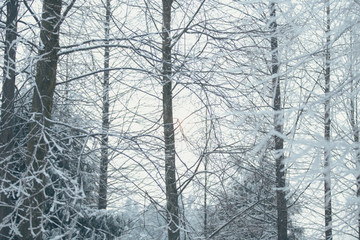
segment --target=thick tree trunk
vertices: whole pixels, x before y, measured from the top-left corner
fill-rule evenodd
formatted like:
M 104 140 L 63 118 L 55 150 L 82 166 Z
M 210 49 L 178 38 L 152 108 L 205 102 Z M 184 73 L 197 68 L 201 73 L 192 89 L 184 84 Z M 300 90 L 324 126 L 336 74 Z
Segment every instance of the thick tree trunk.
M 283 121 L 281 101 L 281 92 L 279 74 L 278 47 L 278 45 L 276 15 L 275 3 L 272 2 L 270 6 L 271 6 L 271 10 L 270 17 L 271 17 L 270 28 L 272 33 L 271 40 L 272 64 L 272 73 L 273 99 L 274 121 L 274 129 L 276 133 L 274 136 L 275 152 L 276 176 L 276 181 L 277 211 L 277 222 L 278 240 L 284 240 L 288 239 L 287 232 L 288 219 L 287 208 L 286 194 L 284 189 L 286 183 L 285 179 L 284 160 L 284 141 L 281 136 L 283 132 Z
M 99 192 L 99 196 L 98 209 L 106 209 L 107 205 L 107 191 L 108 169 L 108 142 L 109 120 L 109 73 L 110 75 L 109 68 L 110 49 L 109 46 L 110 24 L 110 19 L 111 9 L 110 0 L 106 0 L 106 8 L 105 31 L 105 39 L 104 62 L 104 66 L 105 72 L 104 70 L 103 89 L 103 98 L 102 121 L 101 151 L 100 175 Z
M 56 74 L 58 59 L 57 54 L 59 50 L 59 34 L 62 0 L 43 0 L 42 17 L 40 35 L 40 42 L 39 59 L 36 70 L 36 82 L 32 102 L 32 115 L 33 120 L 30 124 L 30 136 L 27 146 L 29 154 L 26 163 L 26 176 L 28 185 L 26 190 L 30 196 L 24 202 L 25 218 L 20 227 L 20 231 L 24 239 L 42 239 L 42 216 L 44 208 L 45 196 L 44 194 L 46 159 L 48 149 L 47 142 L 49 141 L 47 131 L 50 125 L 51 114 L 53 103 L 53 98 L 56 82 Z
M 178 196 L 176 184 L 175 148 L 174 126 L 173 121 L 172 94 L 172 79 L 171 81 L 172 74 L 171 51 L 171 40 L 170 36 L 171 26 L 170 27 L 171 19 L 171 14 L 172 0 L 162 0 L 163 8 L 162 50 L 163 68 L 163 116 L 164 128 L 165 150 L 165 178 L 166 190 L 167 210 L 168 232 L 168 240 L 180 240 L 179 219 L 179 215 Z
M 0 222 L 3 224 L 9 223 L 10 219 L 13 206 L 13 200 L 11 196 L 13 194 L 7 194 L 9 186 L 16 181 L 14 174 L 14 170 L 15 164 L 12 157 L 13 153 L 14 139 L 14 102 L 15 98 L 16 58 L 17 23 L 17 19 L 19 3 L 18 0 L 8 0 L 6 4 L 7 12 L 6 22 L 5 45 L 4 57 L 3 80 L 1 107 L 0 138 L 0 181 L 1 195 L 0 193 L 1 203 L 7 205 L 0 208 Z M 10 227 L 2 227 L 0 234 L 0 238 L 9 237 L 9 233 Z
M 325 59 L 325 87 L 324 91 L 325 95 L 324 134 L 325 142 L 327 142 L 324 151 L 324 191 L 325 213 L 325 240 L 332 240 L 332 216 L 331 193 L 331 168 L 330 164 L 331 156 L 331 149 L 329 148 L 330 136 L 331 119 L 330 112 L 330 95 L 329 97 L 330 89 L 330 52 L 329 48 L 330 42 L 330 4 L 329 0 L 326 0 L 326 36 Z

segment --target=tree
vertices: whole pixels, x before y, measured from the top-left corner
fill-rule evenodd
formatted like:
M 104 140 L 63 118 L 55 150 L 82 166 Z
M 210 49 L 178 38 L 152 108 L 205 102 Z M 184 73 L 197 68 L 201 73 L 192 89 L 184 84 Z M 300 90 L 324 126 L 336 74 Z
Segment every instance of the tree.
M 4 57 L 3 80 L 2 90 L 1 109 L 0 136 L 0 166 L 1 190 L 0 197 L 1 203 L 6 204 L 6 205 L 0 208 L 0 222 L 10 225 L 11 223 L 10 219 L 13 206 L 13 194 L 9 193 L 9 188 L 16 180 L 14 167 L 16 166 L 13 157 L 13 150 L 15 138 L 14 128 L 15 120 L 15 109 L 14 105 L 15 99 L 16 58 L 17 40 L 17 19 L 19 7 L 19 1 L 15 0 L 8 0 L 6 3 L 6 25 Z M 1 229 L 1 236 L 9 236 L 10 227 L 6 226 Z
M 324 73 L 325 81 L 325 89 L 324 87 L 325 100 L 324 133 L 324 138 L 327 143 L 324 150 L 324 190 L 325 212 L 325 239 L 329 240 L 333 239 L 332 232 L 332 216 L 331 193 L 331 178 L 330 174 L 331 170 L 330 162 L 331 156 L 331 149 L 329 148 L 330 144 L 331 127 L 330 104 L 330 49 L 330 1 L 328 0 L 325 2 L 326 16 L 326 28 L 325 32 L 326 38 L 326 43 L 324 52 L 325 54 L 325 64 L 324 68 L 325 74 Z
M 164 133 L 165 155 L 165 176 L 167 213 L 168 231 L 168 240 L 180 240 L 179 217 L 179 213 L 178 196 L 176 182 L 175 149 L 175 133 L 173 120 L 172 93 L 172 66 L 171 39 L 170 35 L 171 29 L 171 13 L 173 0 L 162 0 L 162 6 L 163 10 L 162 14 L 163 18 L 162 39 L 162 57 L 163 65 L 162 70 L 163 78 L 162 76 L 163 94 L 162 98 L 163 104 L 163 115 Z
M 291 30 L 288 26 L 293 23 L 291 18 L 283 18 L 286 14 L 290 14 L 279 7 L 281 11 L 280 17 L 276 14 L 277 6 L 276 1 L 270 1 L 270 9 L 268 1 L 258 1 L 253 3 L 226 6 L 233 17 L 240 16 L 237 21 L 231 18 L 223 20 L 225 26 L 230 23 L 235 31 L 229 30 L 221 30 L 222 26 L 216 26 L 216 33 L 220 33 L 223 41 L 218 44 L 219 52 L 226 60 L 219 65 L 228 67 L 223 76 L 228 79 L 230 86 L 236 86 L 237 93 L 229 93 L 239 98 L 238 102 L 232 101 L 228 112 L 232 111 L 241 124 L 236 131 L 239 135 L 239 140 L 229 139 L 225 142 L 233 141 L 234 150 L 228 150 L 228 154 L 232 155 L 231 151 L 255 151 L 264 148 L 266 143 L 272 139 L 274 164 L 269 166 L 274 167 L 275 186 L 277 213 L 277 239 L 287 239 L 288 225 L 288 209 L 286 195 L 286 177 L 284 139 L 284 126 L 286 122 L 283 109 L 285 104 L 282 103 L 283 95 L 281 86 L 287 84 L 280 80 L 286 76 L 280 72 L 280 65 L 289 60 L 284 56 L 284 60 L 280 63 L 280 55 L 286 51 L 287 47 L 279 47 L 279 42 L 288 40 L 286 34 L 281 34 L 287 30 L 292 37 L 296 39 L 296 35 L 292 35 Z M 256 163 L 256 159 L 248 162 L 249 168 Z M 282 26 L 278 28 L 278 18 L 282 20 Z M 252 124 L 245 124 L 251 118 Z M 233 13 L 235 8 L 238 15 Z M 271 14 L 266 14 L 268 9 Z M 229 122 L 229 126 L 235 123 Z M 286 9 L 286 4 L 282 7 Z M 258 140 L 259 137 L 264 139 Z M 232 128 L 237 128 L 233 125 Z
M 277 215 L 277 196 L 276 192 L 272 190 L 276 185 L 276 177 L 272 175 L 275 164 L 270 157 L 271 154 L 270 143 L 269 148 L 264 151 L 260 165 L 254 167 L 250 167 L 252 171 L 248 171 L 249 167 L 243 164 L 241 155 L 237 156 L 238 159 L 236 163 L 241 170 L 236 173 L 231 180 L 227 181 L 227 186 L 224 192 L 222 192 L 218 200 L 214 205 L 215 206 L 212 210 L 210 216 L 211 227 L 213 231 L 210 238 L 227 240 L 234 239 L 278 239 Z M 292 222 L 289 216 L 288 223 L 288 239 L 300 239 L 303 235 L 303 229 Z M 291 215 L 295 215 L 299 209 L 299 206 L 293 206 Z
M 0 56 L 4 58 L 0 128 L 1 190 L 0 224 L 3 238 L 54 239 L 98 239 L 133 238 L 174 240 L 200 238 L 221 239 L 257 239 L 332 238 L 359 237 L 359 159 L 358 98 L 359 88 L 357 35 L 349 43 L 348 32 L 358 30 L 360 1 L 327 1 L 320 0 L 279 1 L 275 0 L 242 1 L 230 0 L 156 1 L 43 0 L 42 17 L 38 1 L 20 1 L 8 0 L 0 5 L 0 34 L 3 42 Z M 16 4 L 19 12 L 17 17 L 4 7 Z M 126 198 L 132 198 L 137 209 L 128 209 Z M 321 220 L 325 217 L 325 232 Z
M 270 6 L 270 27 L 272 34 L 270 42 L 271 42 L 272 62 L 271 74 L 272 74 L 273 101 L 274 117 L 274 153 L 276 165 L 276 184 L 277 206 L 277 229 L 278 239 L 281 240 L 288 239 L 287 232 L 288 218 L 287 207 L 286 194 L 285 190 L 286 182 L 285 175 L 284 152 L 283 126 L 283 117 L 281 101 L 281 92 L 279 72 L 279 65 L 278 46 L 277 31 L 276 14 L 275 3 L 271 1 Z
M 358 105 L 357 92 L 356 94 L 357 84 L 354 79 L 354 73 L 353 68 L 355 64 L 354 59 L 353 52 L 354 48 L 353 31 L 351 28 L 350 35 L 350 46 L 351 52 L 349 55 L 350 65 L 349 74 L 351 86 L 350 91 L 351 91 L 350 100 L 350 104 L 349 115 L 353 141 L 355 145 L 354 148 L 354 157 L 356 169 L 356 196 L 359 200 L 360 196 L 360 150 L 359 146 L 360 140 L 359 131 L 358 110 L 356 106 Z M 360 239 L 360 204 L 357 204 L 357 219 L 357 223 L 358 239 Z
M 50 124 L 56 81 L 56 73 L 58 61 L 59 40 L 61 17 L 62 0 L 45 0 L 43 3 L 40 36 L 40 41 L 39 58 L 36 69 L 36 76 L 31 111 L 33 120 L 30 124 L 29 140 L 27 145 L 28 151 L 28 155 L 26 161 L 26 167 L 24 180 L 28 178 L 26 191 L 28 195 L 25 200 L 23 208 L 24 214 L 20 228 L 20 233 L 24 239 L 42 239 L 42 215 L 44 210 L 45 198 L 44 192 L 45 182 L 46 155 L 48 148 L 48 136 L 47 132 L 50 126 Z
M 103 96 L 102 103 L 103 101 L 102 114 L 102 124 L 101 147 L 100 174 L 99 191 L 99 196 L 98 209 L 106 209 L 107 203 L 107 188 L 108 176 L 107 178 L 108 170 L 108 166 L 109 156 L 108 158 L 109 150 L 108 144 L 109 124 L 109 90 L 110 86 L 109 81 L 110 72 L 109 68 L 110 54 L 109 42 L 111 9 L 110 0 L 106 0 L 106 4 L 105 9 L 106 9 L 105 22 L 105 38 L 104 61 L 104 69 L 103 92 Z

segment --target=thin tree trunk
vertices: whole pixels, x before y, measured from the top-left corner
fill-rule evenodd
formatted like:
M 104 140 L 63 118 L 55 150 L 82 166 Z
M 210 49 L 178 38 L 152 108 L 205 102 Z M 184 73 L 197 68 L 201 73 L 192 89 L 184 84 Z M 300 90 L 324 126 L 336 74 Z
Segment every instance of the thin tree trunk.
M 359 131 L 358 127 L 356 127 L 356 131 L 354 133 L 354 142 L 356 143 L 357 147 L 355 148 L 356 154 L 356 170 L 357 174 L 356 179 L 357 191 L 356 193 L 357 199 L 360 199 L 360 150 L 358 144 L 359 146 Z M 360 240 L 360 204 L 358 204 L 357 224 L 358 238 Z
M 325 95 L 325 104 L 324 127 L 324 136 L 326 143 L 324 150 L 324 190 L 325 212 L 325 240 L 332 240 L 332 217 L 331 194 L 331 169 L 330 165 L 331 155 L 331 149 L 329 148 L 330 140 L 330 128 L 331 124 L 330 107 L 330 95 L 329 97 L 330 89 L 330 51 L 329 47 L 330 43 L 330 4 L 329 0 L 326 0 L 326 30 L 325 32 L 326 36 L 325 59 L 325 87 L 324 91 Z
M 205 156 L 204 169 L 205 173 L 204 186 L 204 224 L 204 236 L 206 240 L 208 236 L 208 215 L 207 200 L 208 176 L 207 171 L 208 159 L 208 155 Z
M 167 211 L 168 233 L 168 240 L 180 240 L 179 219 L 179 215 L 178 196 L 176 184 L 175 148 L 174 126 L 173 121 L 172 92 L 172 79 L 171 81 L 172 74 L 171 51 L 171 42 L 170 33 L 171 29 L 170 25 L 171 21 L 171 16 L 172 0 L 162 0 L 163 12 L 162 47 L 163 71 L 163 116 L 164 128 L 165 150 L 165 179 L 166 189 Z
M 28 186 L 26 190 L 29 196 L 24 203 L 25 219 L 23 219 L 20 228 L 20 233 L 23 235 L 22 239 L 42 239 L 42 215 L 44 210 L 45 198 L 44 191 L 45 179 L 46 157 L 48 149 L 47 141 L 49 141 L 47 133 L 50 123 L 53 101 L 53 97 L 55 89 L 58 58 L 57 54 L 59 50 L 59 34 L 62 0 L 44 0 L 43 4 L 41 26 L 40 35 L 41 47 L 38 54 L 40 58 L 37 64 L 35 82 L 36 80 L 32 102 L 32 118 L 35 120 L 30 123 L 30 137 L 27 145 L 28 151 L 28 155 L 26 163 L 26 174 Z
M 203 221 L 204 227 L 204 236 L 206 240 L 208 237 L 208 211 L 207 204 L 208 198 L 207 200 L 208 182 L 208 176 L 207 172 L 208 168 L 208 160 L 207 147 L 206 150 L 206 154 L 204 158 L 204 223 Z M 205 110 L 205 139 L 209 138 L 208 137 L 208 112 L 206 108 Z
M 0 138 L 0 167 L 1 171 L 0 173 L 1 189 L 2 189 L 0 197 L 1 199 L 1 203 L 8 205 L 0 207 L 0 222 L 5 225 L 10 219 L 6 220 L 5 217 L 11 217 L 12 208 L 13 208 L 12 194 L 6 194 L 10 185 L 15 182 L 14 169 L 15 164 L 12 159 L 14 142 L 14 104 L 15 96 L 16 60 L 17 21 L 19 3 L 18 0 L 8 0 L 6 5 L 7 11 L 6 23 L 5 44 L 4 58 L 3 79 L 1 107 Z M 3 227 L 0 232 L 1 236 L 9 237 L 10 227 Z
M 286 194 L 284 189 L 286 182 L 285 177 L 284 152 L 284 141 L 281 136 L 283 132 L 283 121 L 281 101 L 281 93 L 279 73 L 278 46 L 277 29 L 276 14 L 275 3 L 272 1 L 270 5 L 271 9 L 270 18 L 271 16 L 270 28 L 272 33 L 271 40 L 272 64 L 272 70 L 271 68 L 273 79 L 272 78 L 273 94 L 273 99 L 274 121 L 274 129 L 277 134 L 274 134 L 275 152 L 276 176 L 276 185 L 277 207 L 277 222 L 278 240 L 284 240 L 288 239 L 287 232 L 288 219 L 287 208 Z
M 109 77 L 110 71 L 109 73 L 110 49 L 109 45 L 110 25 L 110 19 L 111 9 L 110 0 L 106 0 L 106 8 L 105 31 L 105 39 L 104 62 L 104 66 L 105 72 L 104 70 L 103 89 L 103 98 L 102 121 L 101 151 L 100 175 L 99 192 L 99 196 L 98 209 L 106 209 L 107 205 L 107 191 L 108 169 L 108 142 L 109 120 Z
M 356 120 L 356 124 L 353 128 L 354 130 L 353 135 L 354 133 L 354 141 L 356 145 L 355 149 L 356 157 L 356 170 L 357 174 L 356 179 L 357 191 L 356 193 L 357 199 L 360 199 L 360 160 L 359 137 L 359 129 L 357 125 L 358 124 Z M 358 204 L 358 208 L 357 223 L 358 239 L 360 240 L 360 204 Z
M 360 199 L 360 150 L 359 146 L 360 142 L 359 128 L 358 125 L 357 98 L 355 88 L 356 88 L 354 80 L 353 67 L 354 61 L 353 50 L 354 52 L 353 39 L 353 32 L 351 29 L 350 42 L 351 46 L 350 63 L 350 75 L 351 87 L 350 110 L 350 121 L 352 129 L 354 145 L 355 145 L 354 150 L 355 154 L 356 172 L 357 173 L 356 177 L 356 181 L 357 191 L 356 193 L 357 199 Z M 360 204 L 358 204 L 357 223 L 358 239 L 360 240 Z
M 356 99 L 355 95 L 356 95 L 354 88 L 354 82 L 353 77 L 352 70 L 349 71 L 351 71 L 350 75 L 351 79 L 351 89 L 350 110 L 350 121 L 352 129 L 354 145 L 355 145 L 354 150 L 355 154 L 356 170 L 357 175 L 356 178 L 356 182 L 357 190 L 356 195 L 359 200 L 360 196 L 360 160 L 359 135 L 359 131 L 357 117 Z M 358 206 L 358 210 L 357 221 L 358 239 L 360 240 L 360 203 Z

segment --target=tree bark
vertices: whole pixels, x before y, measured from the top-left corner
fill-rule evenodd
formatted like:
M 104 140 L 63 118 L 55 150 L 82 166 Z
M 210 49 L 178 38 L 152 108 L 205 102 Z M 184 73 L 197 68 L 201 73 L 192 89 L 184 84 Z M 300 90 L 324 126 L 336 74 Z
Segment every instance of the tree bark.
M 204 236 L 206 240 L 208 236 L 208 210 L 207 203 L 208 199 L 207 195 L 208 187 L 208 176 L 207 172 L 208 160 L 208 155 L 205 156 L 204 169 L 204 178 L 205 176 L 204 183 L 204 223 L 203 221 L 204 227 Z M 207 122 L 207 119 L 206 120 Z
M 356 95 L 354 87 L 354 81 L 353 77 L 352 70 L 350 70 L 351 84 L 351 89 L 350 110 L 350 123 L 351 123 L 353 139 L 355 147 L 354 148 L 355 155 L 356 171 L 357 175 L 356 176 L 356 182 L 357 190 L 356 195 L 359 200 L 360 196 L 360 153 L 359 142 L 360 144 L 359 130 L 357 116 L 358 116 L 356 108 Z M 360 204 L 358 204 L 357 227 L 358 235 L 358 239 L 360 240 Z
M 47 142 L 49 137 L 46 132 L 49 128 L 53 103 L 53 97 L 55 89 L 58 58 L 57 54 L 59 50 L 59 35 L 61 14 L 62 0 L 44 0 L 43 4 L 40 37 L 40 49 L 38 54 L 40 58 L 37 63 L 34 92 L 32 102 L 32 117 L 33 121 L 30 124 L 30 137 L 27 144 L 28 152 L 28 156 L 26 162 L 26 176 L 28 179 L 28 187 L 27 191 L 29 196 L 24 202 L 25 218 L 20 227 L 20 232 L 24 239 L 42 239 L 42 216 L 44 208 L 45 196 L 44 191 L 45 179 L 46 157 L 48 150 Z
M 287 233 L 288 217 L 287 208 L 286 193 L 284 189 L 286 184 L 285 176 L 284 153 L 284 140 L 281 136 L 283 133 L 283 121 L 281 101 L 281 91 L 279 73 L 278 46 L 277 30 L 276 13 L 275 3 L 271 1 L 270 8 L 270 19 L 271 17 L 270 27 L 272 35 L 271 38 L 272 67 L 271 71 L 272 71 L 273 102 L 274 118 L 274 128 L 275 132 L 274 137 L 274 141 L 276 173 L 276 187 L 277 209 L 277 224 L 278 240 L 284 240 L 288 239 Z
M 359 125 L 358 119 L 357 104 L 358 106 L 357 99 L 356 84 L 354 80 L 353 68 L 354 60 L 353 52 L 355 49 L 354 50 L 353 39 L 353 30 L 351 30 L 350 41 L 351 46 L 350 63 L 350 79 L 351 83 L 350 106 L 350 122 L 352 130 L 353 139 L 354 145 L 355 158 L 356 168 L 356 188 L 357 186 L 356 196 L 359 200 L 360 198 L 360 150 L 359 146 L 360 142 L 360 137 L 358 123 Z M 358 235 L 358 239 L 360 240 L 360 204 L 358 204 L 357 227 Z
M 8 189 L 16 180 L 14 171 L 15 164 L 12 159 L 14 143 L 14 115 L 15 111 L 14 109 L 15 91 L 16 63 L 17 20 L 19 4 L 18 0 L 8 0 L 6 4 L 7 11 L 6 22 L 5 45 L 4 57 L 3 80 L 1 107 L 0 138 L 0 173 L 1 189 L 2 189 L 0 197 L 1 199 L 1 203 L 7 205 L 0 208 L 0 222 L 4 224 L 8 223 L 10 220 L 13 204 L 12 194 L 7 194 Z M 0 232 L 0 236 L 10 237 L 9 236 L 10 227 L 3 227 Z
M 204 227 L 204 238 L 207 239 L 208 239 L 208 209 L 207 205 L 208 199 L 207 195 L 208 187 L 208 174 L 207 172 L 208 168 L 208 164 L 209 156 L 207 152 L 207 143 L 205 148 L 206 152 L 206 154 L 204 157 L 204 200 L 204 217 L 203 221 Z M 208 136 L 208 110 L 209 109 L 205 108 L 205 139 L 207 139 L 211 136 Z
M 171 47 L 171 40 L 170 36 L 171 26 L 170 27 L 171 19 L 171 9 L 173 0 L 162 0 L 163 12 L 162 46 L 163 74 L 162 78 L 163 90 L 163 115 L 164 129 L 165 151 L 165 179 L 166 189 L 167 211 L 168 233 L 168 240 L 180 240 L 179 219 L 179 215 L 178 196 L 176 184 L 175 148 L 174 127 L 173 118 L 172 95 L 172 83 L 171 76 L 172 78 Z
M 325 87 L 324 91 L 325 97 L 325 103 L 324 126 L 324 136 L 326 143 L 324 150 L 324 191 L 325 213 L 325 240 L 332 240 L 332 216 L 331 193 L 331 169 L 330 165 L 331 155 L 331 149 L 329 148 L 331 128 L 330 103 L 330 51 L 329 47 L 330 43 L 330 4 L 329 0 L 327 0 L 325 4 L 326 4 L 326 29 L 325 33 L 326 35 L 325 58 Z
M 105 39 L 104 62 L 104 66 L 105 72 L 104 70 L 103 89 L 103 98 L 102 121 L 101 149 L 100 177 L 99 190 L 99 196 L 98 209 L 106 209 L 107 205 L 107 191 L 108 169 L 108 142 L 109 120 L 109 73 L 110 75 L 109 67 L 110 49 L 109 45 L 110 31 L 110 19 L 111 9 L 110 0 L 106 0 L 106 7 L 105 32 Z

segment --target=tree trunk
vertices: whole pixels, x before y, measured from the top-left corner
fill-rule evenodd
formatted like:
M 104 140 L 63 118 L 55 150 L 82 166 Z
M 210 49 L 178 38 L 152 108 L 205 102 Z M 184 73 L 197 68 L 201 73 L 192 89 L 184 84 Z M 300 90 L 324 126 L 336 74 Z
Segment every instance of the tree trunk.
M 354 87 L 354 81 L 353 77 L 352 70 L 350 70 L 351 84 L 351 89 L 350 110 L 350 121 L 352 129 L 353 138 L 354 144 L 355 159 L 356 167 L 356 182 L 357 190 L 356 195 L 359 200 L 360 197 L 360 156 L 359 139 L 360 141 L 359 134 L 358 119 L 357 115 L 358 116 L 356 108 L 356 93 Z M 358 239 L 360 240 L 360 204 L 358 204 L 357 227 L 358 235 Z
M 208 210 L 207 205 L 208 197 L 207 199 L 208 183 L 208 176 L 207 172 L 208 160 L 208 155 L 205 156 L 204 165 L 204 172 L 205 176 L 204 183 L 204 223 L 203 221 L 204 227 L 204 236 L 206 240 L 208 236 Z M 207 119 L 206 120 L 207 122 Z
M 276 174 L 277 217 L 277 222 L 278 240 L 284 240 L 288 239 L 287 232 L 288 219 L 287 208 L 286 194 L 284 189 L 286 183 L 285 179 L 284 150 L 284 141 L 281 136 L 283 133 L 283 121 L 281 101 L 281 93 L 279 73 L 278 48 L 277 28 L 276 15 L 275 3 L 271 1 L 270 9 L 271 7 L 270 19 L 271 17 L 270 28 L 272 33 L 271 40 L 272 64 L 272 75 L 273 99 L 274 121 L 274 129 L 277 134 L 274 134 Z
M 168 233 L 168 240 L 180 240 L 179 219 L 179 215 L 178 196 L 176 184 L 175 148 L 175 146 L 172 100 L 172 80 L 171 45 L 170 31 L 172 0 L 162 0 L 163 12 L 162 46 L 163 72 L 162 71 L 163 77 L 163 116 L 164 128 L 165 150 L 165 179 L 166 189 L 167 211 Z
M 357 191 L 356 193 L 357 199 L 360 199 L 360 150 L 359 146 L 360 142 L 360 137 L 358 124 L 359 124 L 358 120 L 358 116 L 357 107 L 358 106 L 357 99 L 356 85 L 357 85 L 354 80 L 354 76 L 353 71 L 354 60 L 353 51 L 355 50 L 353 44 L 353 30 L 351 30 L 350 41 L 351 46 L 350 61 L 350 79 L 351 83 L 350 112 L 350 120 L 352 131 L 353 136 L 355 157 L 356 169 L 356 181 Z M 357 227 L 358 235 L 358 239 L 360 240 L 360 204 L 358 204 Z
M 32 118 L 33 120 L 30 124 L 30 137 L 27 144 L 28 154 L 26 165 L 27 191 L 29 195 L 24 202 L 25 218 L 20 227 L 20 231 L 24 239 L 42 239 L 42 216 L 44 208 L 45 197 L 44 193 L 46 158 L 48 148 L 47 144 L 49 136 L 46 133 L 50 125 L 51 114 L 53 103 L 53 98 L 56 82 L 56 74 L 58 59 L 57 54 L 59 50 L 59 34 L 62 0 L 43 0 L 42 17 L 40 35 L 40 46 L 39 55 L 40 59 L 37 63 L 35 85 L 32 103 Z
M 14 104 L 15 96 L 16 58 L 17 23 L 18 10 L 19 4 L 18 0 L 8 0 L 6 4 L 7 11 L 6 22 L 5 45 L 4 57 L 3 80 L 1 107 L 0 138 L 0 167 L 1 171 L 0 173 L 1 189 L 2 189 L 0 197 L 1 199 L 1 203 L 7 205 L 0 208 L 0 222 L 4 224 L 8 223 L 10 219 L 4 219 L 8 216 L 11 217 L 12 208 L 14 203 L 10 193 L 8 195 L 7 193 L 9 186 L 16 181 L 16 177 L 14 175 L 14 170 L 15 164 L 12 159 L 14 142 Z M 0 232 L 0 236 L 4 236 L 9 237 L 10 227 L 3 227 Z
M 110 75 L 109 68 L 109 64 L 110 50 L 109 46 L 110 24 L 110 19 L 111 9 L 110 0 L 106 0 L 106 9 L 105 32 L 105 39 L 104 62 L 104 66 L 105 72 L 104 70 L 103 89 L 103 98 L 102 121 L 101 149 L 100 177 L 99 190 L 99 196 L 98 209 L 106 209 L 107 205 L 107 196 L 108 164 L 108 142 L 109 120 L 109 73 Z
M 204 228 L 204 235 L 205 239 L 208 239 L 208 209 L 207 205 L 208 199 L 207 195 L 208 187 L 208 176 L 207 172 L 208 168 L 208 164 L 209 156 L 207 152 L 208 151 L 207 147 L 207 143 L 205 151 L 206 155 L 204 157 L 204 214 L 204 222 L 203 220 Z M 205 139 L 211 138 L 210 137 L 210 133 L 208 137 L 208 110 L 209 109 L 205 108 Z
M 332 217 L 331 194 L 331 175 L 330 177 L 331 169 L 330 165 L 331 155 L 331 149 L 329 148 L 330 138 L 330 128 L 331 124 L 330 107 L 330 53 L 329 44 L 330 46 L 330 4 L 329 0 L 326 0 L 326 29 L 325 33 L 326 35 L 325 58 L 325 87 L 324 91 L 325 95 L 324 134 L 326 145 L 324 149 L 324 190 L 325 212 L 325 240 L 332 240 Z

